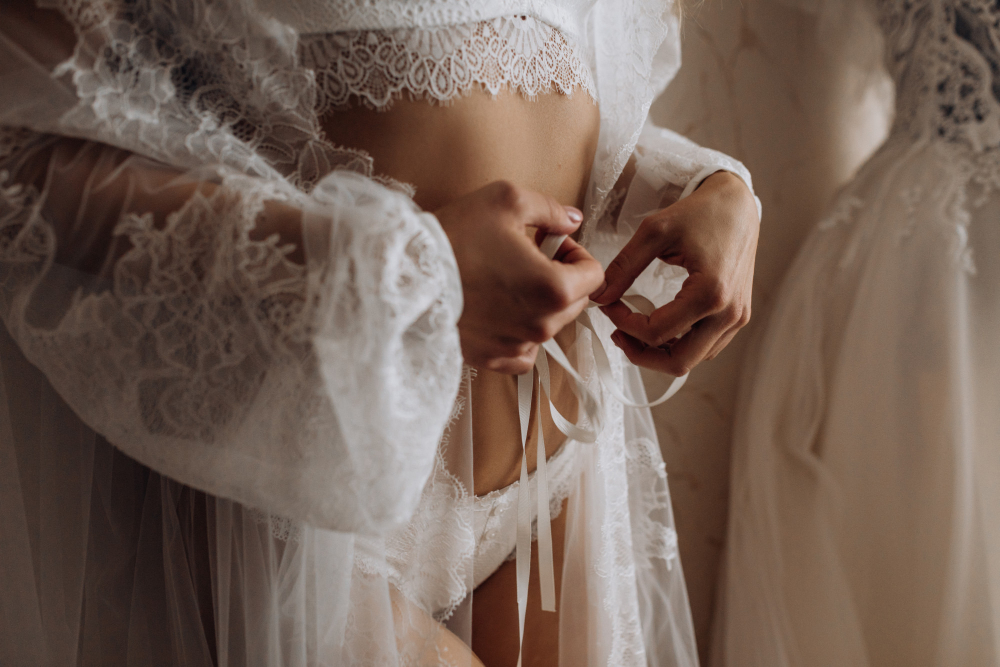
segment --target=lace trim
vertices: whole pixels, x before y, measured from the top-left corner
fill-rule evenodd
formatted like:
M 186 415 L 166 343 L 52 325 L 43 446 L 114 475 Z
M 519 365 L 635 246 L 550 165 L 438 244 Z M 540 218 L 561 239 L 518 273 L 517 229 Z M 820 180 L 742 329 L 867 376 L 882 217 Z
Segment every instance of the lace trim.
M 596 101 L 597 95 L 592 74 L 577 48 L 558 30 L 531 17 L 515 16 L 431 29 L 400 29 L 380 31 L 354 31 L 302 36 L 298 51 L 302 64 L 316 73 L 321 113 L 333 109 L 345 109 L 358 102 L 375 110 L 386 110 L 406 92 L 412 98 L 445 104 L 478 87 L 495 96 L 503 90 L 515 90 L 532 101 L 540 94 L 555 92 L 570 96 L 579 88 Z
M 1000 149 L 1000 7 L 988 0 L 881 0 L 878 4 L 878 22 L 887 39 L 887 64 L 896 84 L 897 98 L 897 116 L 895 129 L 967 145 L 975 151 Z
M 511 539 L 513 532 L 505 529 L 513 528 L 517 507 L 519 480 L 508 486 L 488 493 L 476 499 L 476 510 L 490 513 L 476 547 L 477 555 L 486 553 L 496 549 L 495 545 L 510 542 L 512 545 L 505 558 L 505 562 L 515 560 L 516 549 Z M 556 457 L 575 457 L 579 454 L 566 448 L 579 448 L 580 444 L 567 440 L 560 449 L 547 460 L 552 467 L 549 472 L 549 506 L 550 518 L 553 522 L 560 516 L 564 503 L 570 496 L 578 481 L 575 464 L 570 461 L 558 461 Z M 538 517 L 533 515 L 531 526 L 531 541 L 536 542 L 538 538 Z M 536 477 L 536 472 L 531 472 L 528 477 L 533 496 L 537 492 L 535 486 L 531 486 Z

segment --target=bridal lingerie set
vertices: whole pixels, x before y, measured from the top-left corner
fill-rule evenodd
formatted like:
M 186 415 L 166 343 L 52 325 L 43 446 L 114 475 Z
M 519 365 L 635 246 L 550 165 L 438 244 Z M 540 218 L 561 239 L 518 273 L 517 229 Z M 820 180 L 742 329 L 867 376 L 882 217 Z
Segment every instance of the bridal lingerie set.
M 460 280 L 450 246 L 435 218 L 412 203 L 412 188 L 383 177 L 367 154 L 325 142 L 318 122 L 325 112 L 360 105 L 381 111 L 403 96 L 444 105 L 477 88 L 492 93 L 587 95 L 601 110 L 600 138 L 587 193 L 581 243 L 606 266 L 668 190 L 687 196 L 706 176 L 723 169 L 751 182 L 742 164 L 645 122 L 649 106 L 680 66 L 677 8 L 657 0 L 261 0 L 92 2 L 39 2 L 61 12 L 77 32 L 73 55 L 43 58 L 0 26 L 0 562 L 0 664 L 406 665 L 428 660 L 443 625 L 468 643 L 475 588 L 508 559 L 517 559 L 522 633 L 530 548 L 538 541 L 544 608 L 560 608 L 560 665 L 697 665 L 697 658 L 663 464 L 639 373 L 609 341 L 614 326 L 596 310 L 585 311 L 577 328 L 575 364 L 551 341 L 539 355 L 537 378 L 544 389 L 552 363 L 570 373 L 583 415 L 576 424 L 549 410 L 568 440 L 530 476 L 482 497 L 472 493 L 471 369 L 463 367 L 456 324 L 462 309 Z M 289 248 L 253 232 L 270 201 L 301 212 L 304 264 L 291 261 Z M 639 310 L 662 305 L 674 296 L 685 273 L 657 261 L 636 282 L 629 300 Z M 550 521 L 565 506 L 568 514 L 560 600 L 552 597 Z M 532 401 L 547 396 L 527 374 L 518 380 L 523 445 Z M 637 172 L 628 189 L 614 189 L 626 162 L 634 156 Z M 18 178 L 49 151 L 50 163 L 26 183 Z M 166 212 L 150 206 L 170 193 L 177 201 Z M 433 663 L 464 664 L 459 656 L 435 654 Z

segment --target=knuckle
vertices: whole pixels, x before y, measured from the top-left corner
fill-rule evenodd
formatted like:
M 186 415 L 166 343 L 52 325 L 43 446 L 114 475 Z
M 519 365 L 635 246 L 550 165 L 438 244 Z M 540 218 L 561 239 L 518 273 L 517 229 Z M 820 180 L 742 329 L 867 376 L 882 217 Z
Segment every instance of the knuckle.
M 644 237 L 660 236 L 666 231 L 667 223 L 667 219 L 665 215 L 654 214 L 643 219 L 639 226 L 637 232 Z
M 612 274 L 615 273 L 628 274 L 629 272 L 630 262 L 627 256 L 620 253 L 611 261 L 608 267 L 607 272 Z
M 532 341 L 525 341 L 518 346 L 517 352 L 517 356 L 522 356 L 531 354 L 537 347 L 537 343 Z
M 733 326 L 738 324 L 742 316 L 743 308 L 733 302 L 725 306 L 723 310 L 724 318 L 727 326 Z
M 493 183 L 496 201 L 499 206 L 505 209 L 514 210 L 518 209 L 521 205 L 523 196 L 519 187 L 510 181 L 504 180 L 498 180 Z
M 677 362 L 673 365 L 673 369 L 670 371 L 676 376 L 680 376 L 688 374 L 692 369 L 693 365 L 688 363 L 682 362 Z
M 497 358 L 492 360 L 486 365 L 487 369 L 498 373 L 515 375 L 524 373 L 532 367 L 533 362 L 522 358 L 515 358 L 506 357 L 502 358 Z
M 557 279 L 550 279 L 541 286 L 540 292 L 543 302 L 553 310 L 557 312 L 567 308 L 572 302 L 572 295 L 568 286 L 564 282 Z
M 721 281 L 714 281 L 706 288 L 704 300 L 706 308 L 714 312 L 722 310 L 727 306 L 728 300 L 725 287 Z
M 527 326 L 525 333 L 525 340 L 531 343 L 540 343 L 545 341 L 549 338 L 546 336 L 547 330 L 541 323 L 537 323 Z
M 489 370 L 497 372 L 504 372 L 507 359 L 491 357 L 486 359 L 482 366 Z
M 566 217 L 564 208 L 551 196 L 546 195 L 545 198 L 547 206 L 549 210 L 549 220 L 553 221 L 553 222 L 562 220 Z
M 533 366 L 533 361 L 523 360 L 518 360 L 513 362 L 512 362 L 509 374 L 516 375 L 520 375 L 529 372 Z
M 667 372 L 675 376 L 680 376 L 685 375 L 691 371 L 694 365 L 689 359 L 674 357 L 672 357 L 666 361 L 665 366 Z
M 550 317 L 551 318 L 545 318 L 538 328 L 542 339 L 536 342 L 543 342 L 552 339 L 559 331 L 559 327 L 555 319 Z

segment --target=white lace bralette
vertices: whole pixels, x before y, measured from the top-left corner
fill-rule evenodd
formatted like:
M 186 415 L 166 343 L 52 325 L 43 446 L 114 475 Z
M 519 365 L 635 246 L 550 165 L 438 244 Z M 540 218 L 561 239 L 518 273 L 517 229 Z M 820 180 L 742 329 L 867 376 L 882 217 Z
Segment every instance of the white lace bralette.
M 580 88 L 596 101 L 597 95 L 592 73 L 575 44 L 559 30 L 531 16 L 506 16 L 470 23 L 435 27 L 345 31 L 301 35 L 299 53 L 302 64 L 315 72 L 320 94 L 319 106 L 321 111 L 347 108 L 358 103 L 382 111 L 405 93 L 414 98 L 444 104 L 478 87 L 495 96 L 503 90 L 516 91 L 530 100 L 541 94 L 556 92 L 569 96 Z

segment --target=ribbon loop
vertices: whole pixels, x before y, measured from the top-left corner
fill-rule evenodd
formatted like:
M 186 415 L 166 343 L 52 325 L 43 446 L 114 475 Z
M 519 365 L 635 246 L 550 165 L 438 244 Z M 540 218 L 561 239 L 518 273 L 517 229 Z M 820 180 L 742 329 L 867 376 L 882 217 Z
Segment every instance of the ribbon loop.
M 605 421 L 603 398 L 594 393 L 554 340 L 543 342 L 537 355 L 534 369 L 517 377 L 518 393 L 518 410 L 521 432 L 522 455 L 517 505 L 516 573 L 519 622 L 519 643 L 523 648 L 523 641 L 530 572 L 531 532 L 531 496 L 528 481 L 526 446 L 531 408 L 535 403 L 537 444 L 536 459 L 536 498 L 541 606 L 544 611 L 555 611 L 554 561 L 544 438 L 541 426 L 542 396 L 544 391 L 551 418 L 557 429 L 568 438 L 582 443 L 595 444 L 603 429 Z M 637 403 L 629 399 L 615 380 L 610 361 L 590 314 L 597 304 L 591 303 L 577 318 L 577 322 L 590 332 L 595 365 L 600 386 L 622 405 L 635 408 L 653 407 L 664 402 L 677 393 L 687 379 L 687 375 L 676 377 L 663 395 L 651 402 Z M 549 358 L 563 368 L 572 381 L 571 388 L 579 401 L 581 417 L 575 424 L 562 415 L 552 401 Z M 621 298 L 630 308 L 647 316 L 654 311 L 654 305 L 646 297 L 630 291 Z M 549 236 L 542 241 L 540 249 L 552 260 L 566 236 Z M 535 369 L 539 378 L 537 400 L 533 400 Z M 589 429 L 579 425 L 585 422 L 591 425 Z M 518 667 L 522 666 L 519 649 Z

